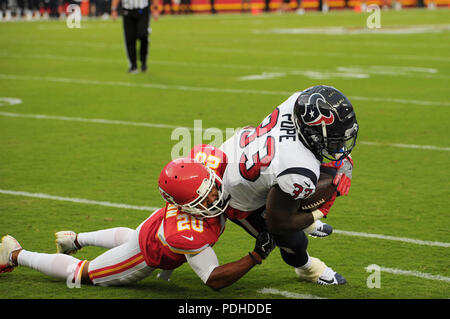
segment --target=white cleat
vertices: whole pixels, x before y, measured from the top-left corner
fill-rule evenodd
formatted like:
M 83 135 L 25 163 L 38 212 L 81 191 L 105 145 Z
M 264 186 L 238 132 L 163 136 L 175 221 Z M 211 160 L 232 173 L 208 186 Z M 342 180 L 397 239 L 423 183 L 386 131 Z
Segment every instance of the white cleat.
M 67 254 L 71 254 L 74 253 L 80 249 L 75 243 L 75 242 L 77 235 L 75 232 L 71 231 L 61 231 L 54 234 L 56 238 L 55 242 L 56 242 L 57 253 Z
M 323 285 L 341 285 L 346 283 L 346 282 L 345 278 L 331 269 L 332 268 L 327 267 L 325 271 L 321 274 L 317 281 L 318 284 Z
M 314 257 L 310 257 L 310 264 L 305 269 L 304 267 L 298 268 L 294 268 L 295 272 L 300 279 L 306 281 L 323 285 L 337 285 L 346 284 L 346 279 L 334 271 L 323 262 L 319 259 Z
M 332 226 L 329 225 L 320 221 L 321 220 L 316 220 L 312 225 L 305 229 L 304 228 L 305 233 L 312 237 L 317 237 L 321 238 L 326 237 L 332 234 L 333 230 Z
M 2 238 L 0 245 L 0 273 L 9 272 L 13 270 L 16 265 L 12 262 L 11 258 L 12 252 L 23 248 L 21 246 L 15 238 L 9 235 L 7 235 Z

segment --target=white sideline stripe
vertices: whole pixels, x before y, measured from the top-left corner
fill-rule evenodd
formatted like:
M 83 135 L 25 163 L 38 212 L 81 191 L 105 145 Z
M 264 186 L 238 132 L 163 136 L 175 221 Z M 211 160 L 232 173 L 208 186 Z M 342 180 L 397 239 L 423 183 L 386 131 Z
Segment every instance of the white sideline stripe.
M 137 122 L 116 120 L 98 119 L 93 119 L 76 117 L 56 116 L 52 115 L 34 114 L 26 114 L 7 112 L 0 112 L 0 116 L 25 118 L 42 119 L 54 120 L 69 121 L 90 123 L 107 124 L 115 125 L 134 126 L 169 129 L 184 128 L 193 131 L 196 129 L 189 127 L 161 124 L 155 123 Z
M 114 203 L 105 201 L 98 201 L 78 198 L 64 197 L 40 193 L 31 193 L 27 192 L 19 191 L 6 190 L 0 189 L 0 194 L 5 194 L 9 195 L 30 197 L 37 198 L 71 202 L 84 204 L 97 205 L 118 208 L 135 210 L 148 211 L 153 212 L 161 207 L 138 206 L 118 203 Z
M 295 299 L 327 299 L 320 297 L 309 294 L 300 294 L 292 292 L 284 291 L 279 290 L 274 288 L 264 288 L 259 290 L 256 292 L 263 294 L 268 294 L 281 295 L 288 298 Z
M 424 273 L 416 271 L 411 271 L 392 268 L 391 268 L 380 266 L 380 271 L 391 273 L 397 275 L 401 275 L 412 276 L 430 280 L 435 280 L 447 282 L 450 282 L 450 277 L 446 277 L 441 275 L 434 275 L 426 273 Z M 367 270 L 368 268 L 369 267 L 364 268 Z
M 148 211 L 153 212 L 161 207 L 140 206 L 117 203 L 113 203 L 105 201 L 98 201 L 85 199 L 57 196 L 40 193 L 33 193 L 21 191 L 8 190 L 0 189 L 0 194 L 19 196 L 32 197 L 37 198 L 72 202 L 76 203 L 96 205 L 119 208 L 135 210 Z M 398 237 L 389 236 L 376 234 L 372 234 L 339 230 L 333 230 L 334 233 L 349 236 L 374 238 L 387 240 L 398 241 L 421 245 L 445 247 L 450 247 L 450 243 L 427 241 Z
M 374 146 L 386 146 L 402 148 L 417 149 L 433 150 L 442 151 L 450 151 L 450 147 L 441 147 L 430 145 L 424 145 L 406 144 L 390 143 L 392 144 L 375 142 L 362 141 L 358 141 L 358 143 Z
M 137 83 L 118 81 L 107 81 L 54 77 L 46 77 L 28 76 L 8 74 L 0 74 L 0 78 L 12 80 L 39 81 L 45 81 L 61 83 L 70 83 L 94 85 L 118 86 L 129 87 L 172 90 L 191 91 L 195 91 L 215 93 L 253 94 L 260 95 L 278 95 L 289 96 L 294 92 L 280 91 L 257 90 L 245 89 L 217 88 L 209 87 L 197 87 L 178 85 L 169 85 L 153 83 Z M 352 96 L 347 96 L 353 100 L 369 101 L 408 104 L 425 105 L 446 106 L 450 106 L 450 102 L 442 101 L 431 101 L 415 100 L 391 98 Z
M 374 234 L 359 232 L 348 231 L 342 230 L 333 230 L 333 233 L 338 234 L 349 236 L 358 237 L 372 238 L 388 240 L 397 241 L 408 243 L 410 243 L 420 245 L 432 246 L 445 247 L 450 247 L 450 243 L 443 242 L 427 241 L 418 240 L 409 238 L 389 236 L 388 235 Z
M 384 102 L 388 102 L 404 104 L 408 104 L 427 105 L 446 106 L 450 106 L 450 102 L 431 101 L 415 100 L 402 99 L 394 98 L 385 98 L 369 97 L 353 96 L 349 96 L 347 97 L 351 100 L 372 101 Z
M 154 123 L 138 122 L 116 120 L 98 119 L 94 119 L 75 117 L 57 116 L 53 115 L 33 114 L 16 113 L 8 112 L 0 112 L 0 116 L 11 117 L 25 118 L 42 119 L 54 120 L 69 121 L 115 125 L 134 126 L 157 128 L 166 128 L 168 129 L 185 128 L 191 131 L 195 131 L 196 129 L 191 127 L 187 127 Z M 442 151 L 450 151 L 450 147 L 442 147 L 430 145 L 399 144 L 393 144 L 362 141 L 357 142 L 359 143 L 374 146 L 386 146 L 402 148 L 419 149 L 433 150 Z M 198 130 L 203 130 L 199 128 Z
M 127 87 L 158 89 L 189 91 L 211 92 L 216 93 L 218 92 L 223 93 L 250 94 L 277 95 L 290 95 L 294 92 L 285 92 L 261 90 L 245 90 L 241 89 L 196 87 L 179 85 L 169 85 L 153 83 L 137 83 L 118 81 L 107 81 L 83 79 L 66 78 L 56 77 L 45 77 L 29 76 L 5 74 L 0 74 L 0 78 L 14 80 L 37 81 L 45 81 L 63 83 L 70 83 L 94 85 L 120 86 Z

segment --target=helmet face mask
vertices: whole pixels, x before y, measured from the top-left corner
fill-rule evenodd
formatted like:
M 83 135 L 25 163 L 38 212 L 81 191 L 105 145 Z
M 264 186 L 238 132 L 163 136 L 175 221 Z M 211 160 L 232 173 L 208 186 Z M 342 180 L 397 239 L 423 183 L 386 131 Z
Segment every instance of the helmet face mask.
M 197 190 L 197 194 L 199 195 L 196 199 L 189 203 L 181 205 L 176 205 L 184 212 L 194 215 L 199 218 L 212 218 L 217 216 L 223 213 L 228 205 L 228 201 L 224 206 L 223 201 L 224 194 L 222 190 L 222 180 L 209 167 L 205 167 L 210 173 L 210 177 L 207 181 L 206 178 L 202 183 L 202 184 Z M 202 204 L 208 196 L 213 189 L 213 187 L 216 187 L 218 195 L 216 200 L 212 203 L 206 207 Z
M 308 89 L 301 93 L 296 102 L 293 114 L 294 121 L 300 141 L 321 161 L 325 158 L 332 161 L 347 157 L 355 146 L 358 130 L 358 126 L 353 108 L 349 100 L 340 92 L 333 87 L 325 86 L 316 86 Z
M 223 213 L 227 207 L 229 201 L 224 199 L 224 195 L 222 189 L 222 180 L 217 176 L 213 170 L 194 160 L 190 159 L 178 159 L 167 164 L 160 174 L 159 183 L 159 190 L 163 198 L 168 202 L 176 206 L 183 212 L 193 215 L 198 218 L 210 218 L 215 217 Z M 203 204 L 213 190 L 217 190 L 217 198 L 206 206 Z
M 336 160 L 347 157 L 351 152 L 356 144 L 356 141 L 358 129 L 358 125 L 356 123 L 349 129 L 345 130 L 345 135 L 340 137 L 326 137 L 326 147 L 322 153 L 323 157 L 333 161 Z

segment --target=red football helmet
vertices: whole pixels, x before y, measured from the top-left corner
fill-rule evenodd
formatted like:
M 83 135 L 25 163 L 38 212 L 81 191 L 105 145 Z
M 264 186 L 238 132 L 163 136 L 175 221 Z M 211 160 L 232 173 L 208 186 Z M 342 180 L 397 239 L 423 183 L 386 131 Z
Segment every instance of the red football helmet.
M 186 158 L 180 158 L 169 162 L 163 169 L 159 178 L 159 190 L 163 198 L 168 202 L 178 207 L 184 212 L 200 217 L 214 217 L 219 215 L 225 211 L 229 201 L 223 202 L 222 181 L 215 173 L 214 171 L 200 163 L 192 159 Z M 218 192 L 218 199 L 206 208 L 202 203 L 207 197 L 215 185 Z

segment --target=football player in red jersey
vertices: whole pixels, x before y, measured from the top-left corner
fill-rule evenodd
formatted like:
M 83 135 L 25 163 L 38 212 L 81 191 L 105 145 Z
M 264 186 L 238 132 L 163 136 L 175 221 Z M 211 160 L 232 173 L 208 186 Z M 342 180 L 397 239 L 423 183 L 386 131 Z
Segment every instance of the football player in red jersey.
M 194 160 L 185 158 L 171 161 L 163 169 L 159 178 L 159 190 L 167 203 L 165 207 L 158 210 L 143 222 L 135 229 L 120 227 L 78 234 L 72 231 L 64 231 L 56 233 L 57 254 L 48 254 L 26 251 L 11 235 L 4 236 L 0 245 L 0 273 L 13 270 L 17 266 L 26 266 L 53 277 L 63 279 L 71 286 L 83 283 L 102 286 L 125 285 L 134 283 L 148 276 L 156 269 L 162 269 L 158 277 L 169 280 L 173 270 L 187 262 L 206 285 L 216 290 L 229 286 L 246 274 L 249 270 L 268 256 L 275 246 L 272 236 L 266 232 L 257 237 L 254 251 L 234 262 L 220 265 L 212 247 L 217 241 L 225 228 L 225 218 L 223 214 L 229 200 L 222 190 L 222 180 L 212 169 Z M 69 255 L 85 246 L 96 246 L 110 249 L 91 261 L 77 259 Z

